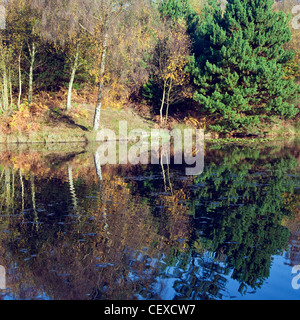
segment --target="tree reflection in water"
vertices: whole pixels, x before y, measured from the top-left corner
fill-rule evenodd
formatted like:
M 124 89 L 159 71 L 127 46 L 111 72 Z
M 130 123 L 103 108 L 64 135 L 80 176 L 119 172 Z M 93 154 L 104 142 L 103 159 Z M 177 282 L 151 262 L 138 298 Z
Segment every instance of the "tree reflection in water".
M 1 153 L 0 181 L 1 195 L 0 232 L 0 263 L 7 270 L 6 291 L 0 291 L 2 297 L 20 299 L 121 299 L 221 299 L 230 294 L 227 289 L 228 278 L 239 282 L 239 294 L 245 294 L 249 289 L 257 291 L 268 278 L 274 255 L 282 253 L 286 249 L 290 235 L 287 222 L 298 214 L 299 187 L 298 150 L 296 145 L 292 147 L 269 147 L 251 148 L 232 146 L 228 149 L 212 147 L 206 149 L 204 174 L 196 177 L 186 177 L 181 167 L 167 166 L 100 166 L 93 152 L 81 150 L 77 153 L 20 151 L 16 152 L 5 151 Z

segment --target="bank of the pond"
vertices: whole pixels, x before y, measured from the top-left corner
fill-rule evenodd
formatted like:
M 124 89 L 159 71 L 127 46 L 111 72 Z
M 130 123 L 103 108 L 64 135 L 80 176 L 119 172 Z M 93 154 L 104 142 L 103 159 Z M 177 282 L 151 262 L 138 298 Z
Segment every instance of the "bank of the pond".
M 85 108 L 85 116 L 74 118 L 64 115 L 52 122 L 46 121 L 40 122 L 37 130 L 29 132 L 24 132 L 17 130 L 7 133 L 1 133 L 0 138 L 0 144 L 41 144 L 74 143 L 91 143 L 97 141 L 97 133 L 92 130 L 93 112 L 92 108 Z M 300 137 L 300 124 L 299 120 L 279 122 L 271 127 L 265 127 L 263 131 L 258 136 L 250 135 L 246 137 L 225 137 L 214 132 L 205 131 L 205 139 L 213 143 L 218 143 L 225 144 L 232 143 L 247 144 L 255 142 L 264 142 L 268 140 L 278 139 L 295 138 Z M 116 139 L 119 139 L 119 127 L 121 122 L 126 123 L 128 135 L 133 130 L 140 130 L 149 134 L 152 129 L 159 129 L 159 124 L 149 117 L 144 117 L 140 115 L 132 109 L 129 108 L 120 110 L 103 110 L 101 115 L 102 129 L 110 129 L 115 133 Z M 182 130 L 186 129 L 193 128 L 191 124 L 185 121 L 175 121 L 168 129 L 178 129 Z

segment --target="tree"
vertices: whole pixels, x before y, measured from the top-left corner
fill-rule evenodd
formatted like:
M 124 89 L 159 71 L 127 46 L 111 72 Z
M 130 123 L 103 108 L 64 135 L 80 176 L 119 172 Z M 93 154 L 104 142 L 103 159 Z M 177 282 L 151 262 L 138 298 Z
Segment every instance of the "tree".
M 285 75 L 284 64 L 292 58 L 292 53 L 284 49 L 284 45 L 290 41 L 291 33 L 286 15 L 273 11 L 273 0 L 254 1 L 228 0 L 225 12 L 217 1 L 207 1 L 202 18 L 196 17 L 197 25 L 193 35 L 194 41 L 194 55 L 188 69 L 191 73 L 196 89 L 194 100 L 198 102 L 201 107 L 217 117 L 217 122 L 211 128 L 217 131 L 229 132 L 233 131 L 243 133 L 252 128 L 256 131 L 262 119 L 268 119 L 275 114 L 285 118 L 291 118 L 298 113 L 293 103 L 300 91 L 293 79 L 288 79 Z M 202 24 L 201 19 L 205 20 Z
M 163 123 L 163 111 L 166 105 L 166 120 L 168 120 L 168 115 L 170 104 L 181 101 L 184 97 L 185 90 L 185 86 L 187 86 L 189 80 L 188 75 L 184 70 L 188 60 L 187 59 L 189 54 L 190 42 L 184 30 L 178 28 L 178 31 L 173 30 L 167 31 L 167 35 L 163 35 L 159 39 L 154 51 L 153 62 L 153 78 L 156 85 L 160 90 L 162 94 L 160 108 L 160 122 Z
M 81 14 L 76 1 L 68 1 L 64 2 L 57 0 L 45 1 L 47 0 L 33 0 L 33 7 L 41 13 L 41 20 L 38 27 L 41 35 L 44 41 L 56 44 L 58 46 L 66 53 L 68 61 L 70 65 L 70 73 L 67 98 L 67 110 L 71 110 L 72 104 L 72 90 L 77 70 L 83 64 L 86 53 L 89 47 L 87 32 L 82 26 L 81 22 Z
M 22 74 L 21 63 L 26 36 L 26 18 L 27 20 L 26 14 L 25 5 L 24 1 L 15 0 L 9 2 L 7 10 L 7 18 L 6 16 L 7 24 L 7 29 L 10 35 L 10 45 L 17 61 L 18 61 L 18 81 L 19 89 L 17 106 L 20 108 L 22 93 Z
M 144 96 L 150 98 L 155 105 L 160 104 L 160 123 L 163 124 L 163 111 L 166 105 L 165 119 L 168 120 L 169 106 L 182 101 L 188 96 L 187 91 L 189 81 L 189 77 L 185 70 L 190 52 L 191 44 L 188 36 L 186 32 L 186 21 L 189 15 L 194 13 L 187 0 L 168 0 L 162 1 L 158 4 L 158 9 L 161 17 L 160 26 L 160 30 L 157 35 L 157 42 L 154 48 L 152 55 L 153 56 L 150 67 L 151 71 L 151 79 L 144 87 Z
M 110 32 L 110 42 L 107 57 L 105 80 L 105 87 L 103 94 L 103 108 L 108 107 L 120 108 L 130 100 L 138 99 L 141 87 L 148 82 L 150 73 L 153 50 L 157 42 L 156 36 L 160 31 L 161 26 L 159 22 L 157 7 L 152 5 L 149 0 L 138 1 L 136 0 L 122 14 L 119 18 L 119 23 L 112 26 Z
M 120 15 L 130 7 L 132 1 L 116 0 L 101 0 L 97 1 L 89 0 L 76 0 L 80 18 L 80 25 L 82 29 L 87 30 L 90 34 L 98 43 L 102 50 L 98 52 L 100 57 L 99 74 L 98 96 L 94 116 L 93 127 L 94 131 L 98 130 L 100 126 L 100 120 L 102 107 L 103 91 L 105 83 L 105 77 L 108 47 L 111 39 L 111 29 L 118 21 Z
M 0 107 L 2 112 L 6 112 L 11 113 L 12 111 L 12 102 L 11 91 L 12 93 L 11 86 L 12 86 L 11 81 L 11 73 L 12 71 L 10 65 L 12 62 L 12 51 L 10 46 L 5 44 L 5 37 L 0 36 L 0 74 L 1 98 Z
M 39 18 L 37 12 L 30 7 L 30 2 L 23 0 L 13 0 L 5 2 L 6 22 L 5 30 L 1 30 L 0 59 L 1 85 L 1 107 L 2 111 L 7 112 L 11 114 L 13 110 L 13 95 L 15 90 L 14 86 L 17 77 L 18 81 L 18 99 L 17 106 L 20 108 L 22 92 L 22 64 L 25 58 L 28 63 L 24 67 L 28 72 L 28 99 L 29 105 L 32 101 L 33 87 L 33 73 L 36 66 L 36 56 L 39 44 L 39 37 L 35 30 L 36 24 Z
M 293 24 L 294 23 L 299 20 L 298 15 L 299 17 L 298 11 L 299 13 L 300 4 L 299 0 L 284 0 L 280 1 L 276 1 L 274 5 L 274 10 L 282 11 L 288 14 L 292 13 L 291 29 L 292 33 L 292 37 L 290 42 L 285 46 L 289 49 L 293 50 L 295 53 L 294 59 L 292 61 L 288 61 L 286 65 L 286 69 L 288 76 L 293 77 L 298 81 L 300 80 L 300 49 L 299 51 L 300 45 L 300 33 L 298 28 L 297 30 Z
M 12 75 L 14 72 L 14 62 L 15 58 L 14 53 L 17 46 L 18 36 L 14 42 L 12 31 L 11 33 L 11 28 L 12 21 L 11 16 L 11 7 L 13 7 L 13 1 L 8 4 L 5 4 L 5 29 L 0 31 L 0 71 L 1 101 L 0 103 L 1 111 L 11 113 L 13 104 L 12 93 Z
M 164 0 L 159 3 L 159 11 L 162 16 L 176 23 L 177 22 L 181 19 L 185 19 L 192 11 L 192 7 L 190 5 L 189 1 L 185 0 Z
M 36 66 L 36 58 L 38 51 L 40 43 L 40 38 L 39 33 L 36 27 L 39 21 L 40 17 L 37 11 L 31 6 L 32 2 L 30 1 L 16 1 L 17 7 L 18 5 L 17 13 L 22 20 L 18 24 L 21 31 L 21 36 L 20 43 L 21 47 L 26 46 L 27 51 L 29 57 L 25 56 L 29 62 L 28 85 L 28 103 L 31 104 L 33 100 L 33 90 L 34 74 L 34 70 Z M 14 27 L 12 24 L 12 30 Z M 21 73 L 19 69 L 19 73 Z
M 108 49 L 111 44 L 115 27 L 122 13 L 126 11 L 129 7 L 131 2 L 120 1 L 116 0 L 101 0 L 97 1 L 91 0 L 68 0 L 63 2 L 58 0 L 53 0 L 49 1 L 43 0 L 33 0 L 34 7 L 42 11 L 42 18 L 40 26 L 42 30 L 42 34 L 45 39 L 59 43 L 65 50 L 70 61 L 71 69 L 68 88 L 67 105 L 68 111 L 71 107 L 71 102 L 72 88 L 74 81 L 75 75 L 90 46 L 92 43 L 94 56 L 94 68 L 97 70 L 92 72 L 98 82 L 98 97 L 94 117 L 94 122 L 93 126 L 94 130 L 98 130 L 100 125 L 101 110 L 103 103 L 103 94 L 106 78 Z
M 71 18 L 72 24 L 76 26 L 76 30 L 79 28 L 89 33 L 89 38 L 96 42 L 99 48 L 98 55 L 95 60 L 100 60 L 98 68 L 98 97 L 94 115 L 93 128 L 95 131 L 99 129 L 102 105 L 103 94 L 103 90 L 105 83 L 106 64 L 108 47 L 111 39 L 111 29 L 117 22 L 121 14 L 129 8 L 132 1 L 116 0 L 97 0 L 99 1 L 91 0 L 68 0 L 61 3 L 62 8 L 65 9 L 70 7 L 74 9 L 69 10 L 73 16 Z M 70 80 L 69 88 L 71 86 L 77 63 L 77 54 L 74 55 L 74 64 Z M 47 4 L 47 1 L 43 0 L 34 0 L 39 7 L 41 3 Z

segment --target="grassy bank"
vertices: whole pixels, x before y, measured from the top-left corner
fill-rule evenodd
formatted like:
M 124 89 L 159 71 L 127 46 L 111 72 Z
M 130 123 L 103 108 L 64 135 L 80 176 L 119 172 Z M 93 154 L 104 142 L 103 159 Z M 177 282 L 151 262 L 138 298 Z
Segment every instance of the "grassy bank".
M 8 144 L 9 143 L 39 143 L 46 144 L 72 142 L 92 142 L 96 140 L 96 134 L 92 129 L 94 110 L 95 109 L 91 106 L 82 105 L 84 106 L 76 107 L 70 112 L 65 112 L 57 109 L 49 115 L 44 120 L 38 119 L 38 129 L 32 130 L 20 130 L 19 128 L 15 128 L 9 132 L 2 132 L 0 138 L 0 143 Z M 118 136 L 119 126 L 119 121 L 126 121 L 128 124 L 128 132 L 137 128 L 145 130 L 149 132 L 153 126 L 152 121 L 143 118 L 130 109 L 124 110 L 103 110 L 101 114 L 101 128 L 112 129 Z
M 1 144 L 20 144 L 35 143 L 42 144 L 65 143 L 78 142 L 89 143 L 96 140 L 96 133 L 92 130 L 94 110 L 94 106 L 90 105 L 81 105 L 73 108 L 69 113 L 59 108 L 47 112 L 47 116 L 33 120 L 39 124 L 35 128 L 28 130 L 30 119 L 20 117 L 24 122 L 28 121 L 26 126 L 15 124 L 13 130 L 8 131 L 2 130 L 0 141 Z M 293 121 L 278 121 L 269 127 L 265 127 L 259 136 L 253 136 L 245 138 L 224 137 L 216 133 L 206 130 L 205 135 L 206 139 L 216 143 L 241 143 L 259 141 L 264 142 L 271 139 L 300 137 L 300 122 L 296 120 Z M 117 139 L 119 132 L 119 121 L 126 121 L 128 133 L 134 129 L 140 129 L 149 132 L 154 128 L 159 128 L 159 123 L 149 116 L 143 116 L 131 108 L 117 110 L 107 109 L 102 111 L 101 118 L 101 128 L 109 129 L 115 132 Z M 190 128 L 195 128 L 194 124 L 189 121 L 180 121 L 172 119 L 172 124 L 167 125 L 169 129 L 176 128 L 182 130 Z

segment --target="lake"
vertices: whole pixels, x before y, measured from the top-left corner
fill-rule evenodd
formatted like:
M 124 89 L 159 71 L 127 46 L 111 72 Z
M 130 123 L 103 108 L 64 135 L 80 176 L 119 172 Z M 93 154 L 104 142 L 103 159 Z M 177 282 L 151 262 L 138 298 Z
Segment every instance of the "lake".
M 7 300 L 201 300 L 300 299 L 300 280 L 298 267 L 300 263 L 300 141 L 278 141 L 257 145 L 223 145 L 205 143 L 205 172 L 196 176 L 186 176 L 184 166 L 168 164 L 146 165 L 111 165 L 95 166 L 95 153 L 98 146 L 74 144 L 42 146 L 0 146 L 0 185 L 1 191 L 0 232 L 0 299 Z

